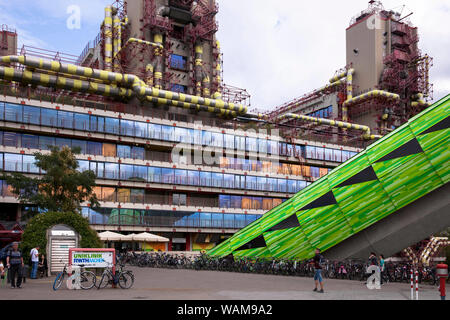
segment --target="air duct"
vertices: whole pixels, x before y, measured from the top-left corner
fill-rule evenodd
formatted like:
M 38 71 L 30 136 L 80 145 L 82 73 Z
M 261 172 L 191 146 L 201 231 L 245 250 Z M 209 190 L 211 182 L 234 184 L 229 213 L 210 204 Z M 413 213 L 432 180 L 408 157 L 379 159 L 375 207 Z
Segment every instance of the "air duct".
M 108 71 L 112 71 L 112 61 L 113 47 L 112 43 L 113 35 L 112 26 L 113 28 L 112 11 L 112 6 L 107 6 L 105 9 L 104 31 L 105 45 L 105 50 L 104 54 L 105 56 L 105 70 Z
M 398 101 L 400 100 L 400 96 L 397 94 L 381 90 L 374 90 L 369 92 L 353 98 L 344 102 L 343 107 L 349 107 L 361 102 L 363 102 L 375 97 L 383 97 L 389 100 L 393 100 Z
M 383 136 L 373 135 L 372 136 L 370 127 L 346 122 L 332 120 L 328 119 L 311 117 L 307 116 L 289 113 L 279 117 L 278 120 L 283 120 L 287 118 L 316 123 L 316 124 L 332 126 L 345 129 L 351 129 L 363 131 L 364 133 L 362 137 L 367 140 L 372 140 L 379 139 Z
M 116 55 L 121 51 L 122 42 L 121 37 L 122 39 L 121 30 L 121 22 L 118 16 L 114 15 L 113 19 L 114 31 L 113 53 L 114 61 L 114 69 L 112 69 L 116 72 L 119 72 L 121 67 L 119 60 Z

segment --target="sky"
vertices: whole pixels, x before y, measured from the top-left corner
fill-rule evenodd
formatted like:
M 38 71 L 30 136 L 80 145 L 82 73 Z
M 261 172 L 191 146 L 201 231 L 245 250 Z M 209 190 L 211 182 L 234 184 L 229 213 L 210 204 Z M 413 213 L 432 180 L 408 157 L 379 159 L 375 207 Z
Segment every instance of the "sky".
M 273 108 L 324 85 L 334 75 L 335 71 L 345 66 L 345 31 L 352 17 L 368 7 L 367 0 L 325 0 L 315 1 L 293 0 L 219 0 L 218 24 L 219 28 L 218 37 L 224 57 L 224 83 L 247 89 L 252 96 L 251 107 L 263 111 Z M 19 34 L 19 47 L 23 44 L 71 54 L 78 56 L 89 41 L 95 39 L 104 16 L 104 7 L 113 0 L 0 0 L 0 23 L 16 29 Z M 410 18 L 413 24 L 419 27 L 421 51 L 434 57 L 434 66 L 431 71 L 431 81 L 434 85 L 434 97 L 436 101 L 450 92 L 450 28 L 446 27 L 450 16 L 450 0 L 383 0 L 385 9 L 395 9 L 406 14 L 415 12 Z M 80 7 L 81 21 L 80 28 L 67 28 L 67 22 L 72 14 L 68 10 L 73 4 Z

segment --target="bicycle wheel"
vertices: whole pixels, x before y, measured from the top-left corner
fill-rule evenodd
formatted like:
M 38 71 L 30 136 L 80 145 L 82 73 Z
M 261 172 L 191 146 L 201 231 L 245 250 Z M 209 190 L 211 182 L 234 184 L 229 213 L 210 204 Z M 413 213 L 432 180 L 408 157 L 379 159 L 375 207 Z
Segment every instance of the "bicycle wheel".
M 129 289 L 133 286 L 134 282 L 134 277 L 129 273 L 128 272 L 120 274 L 118 281 L 119 282 L 119 286 L 123 289 Z
M 81 273 L 80 278 L 80 284 L 81 288 L 85 290 L 89 290 L 91 289 L 95 286 L 96 282 L 96 276 L 93 272 L 89 271 L 85 271 Z
M 110 283 L 110 281 L 112 281 L 109 274 L 106 274 L 104 273 L 101 278 L 100 282 L 98 284 L 97 289 L 103 289 L 107 287 L 108 283 Z
M 53 290 L 56 291 L 60 288 L 63 282 L 64 278 L 64 273 L 62 272 L 60 272 L 57 276 L 53 284 Z

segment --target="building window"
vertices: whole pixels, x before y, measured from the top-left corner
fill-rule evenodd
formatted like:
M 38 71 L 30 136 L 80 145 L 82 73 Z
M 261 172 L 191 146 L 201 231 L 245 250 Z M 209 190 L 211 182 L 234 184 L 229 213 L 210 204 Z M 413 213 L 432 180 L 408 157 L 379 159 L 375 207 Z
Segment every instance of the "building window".
M 186 93 L 187 91 L 187 87 L 183 85 L 177 84 L 170 84 L 170 91 L 176 92 L 179 93 Z
M 170 60 L 170 68 L 185 71 L 186 69 L 187 63 L 187 59 L 186 57 L 174 54 L 172 54 Z
M 186 206 L 187 204 L 187 195 L 185 194 L 173 194 L 173 202 L 172 200 L 173 205 L 178 206 Z

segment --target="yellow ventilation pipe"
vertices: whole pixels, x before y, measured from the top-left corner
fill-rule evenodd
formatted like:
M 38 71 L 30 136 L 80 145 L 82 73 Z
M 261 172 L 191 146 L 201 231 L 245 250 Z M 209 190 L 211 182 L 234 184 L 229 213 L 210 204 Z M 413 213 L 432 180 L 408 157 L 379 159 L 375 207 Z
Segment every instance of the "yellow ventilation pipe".
M 350 68 L 347 72 L 347 77 L 346 81 L 347 87 L 347 100 L 345 101 L 349 101 L 353 99 L 353 75 L 355 71 L 353 68 Z M 347 122 L 348 120 L 348 108 L 346 104 L 344 103 L 342 107 L 342 118 L 344 122 Z
M 132 86 L 133 90 L 137 96 L 144 97 L 149 96 L 191 103 L 235 111 L 239 114 L 246 114 L 248 110 L 246 106 L 239 104 L 229 103 L 219 99 L 218 100 L 189 95 L 181 94 L 174 92 L 149 87 L 138 77 L 134 75 L 117 73 L 85 67 L 82 67 L 71 64 L 63 64 L 57 61 L 46 60 L 35 58 L 30 58 L 23 56 L 5 56 L 0 58 L 0 61 L 4 63 L 17 63 L 34 68 L 52 71 L 71 75 L 75 75 L 107 81 L 120 85 Z
M 163 71 L 163 49 L 162 51 L 163 45 L 162 46 L 163 40 L 163 35 L 161 34 L 155 34 L 154 37 L 154 41 L 155 43 L 160 45 L 160 48 L 159 46 L 155 48 L 154 53 L 155 57 L 154 72 L 154 85 L 156 89 L 162 89 Z
M 318 118 L 307 116 L 289 113 L 290 114 L 281 115 L 277 120 L 283 120 L 288 118 L 293 119 L 304 121 L 311 122 L 321 125 L 325 125 L 332 126 L 340 128 L 349 129 L 359 130 L 364 132 L 362 137 L 366 140 L 373 140 L 382 138 L 382 136 L 376 135 L 372 135 L 370 127 L 346 122 L 331 120 L 330 119 Z
M 111 85 L 97 83 L 95 82 L 86 81 L 51 75 L 28 71 L 27 70 L 23 71 L 9 67 L 0 67 L 0 78 L 5 80 L 18 82 L 25 84 L 42 85 L 40 86 L 62 89 L 78 92 L 82 92 L 102 95 L 105 96 L 130 97 L 133 95 L 132 90 Z
M 113 52 L 114 62 L 114 70 L 115 72 L 119 72 L 121 66 L 119 60 L 117 59 L 117 55 L 121 50 L 122 42 L 121 37 L 122 39 L 121 30 L 121 23 L 120 18 L 116 15 L 115 14 L 113 18 L 114 34 Z
M 112 43 L 113 35 L 113 29 L 112 10 L 112 6 L 107 6 L 105 9 L 104 31 L 105 43 L 105 53 L 104 51 L 105 59 L 105 70 L 108 71 L 112 71 L 112 61 L 113 47 Z
M 424 98 L 424 94 L 420 93 L 417 94 L 412 96 L 411 98 L 413 101 L 411 102 L 411 106 L 414 107 L 428 107 L 431 105 L 430 103 L 425 101 Z
M 203 72 L 202 73 L 203 61 L 203 47 L 200 43 L 195 46 L 195 80 L 196 88 L 195 92 L 197 96 L 201 96 L 202 92 L 201 93 L 202 88 Z
M 397 94 L 381 90 L 374 90 L 369 92 L 353 98 L 344 102 L 343 107 L 347 107 L 347 108 L 351 106 L 361 102 L 366 101 L 374 97 L 383 97 L 389 100 L 393 100 L 397 101 L 400 100 L 400 96 Z
M 216 41 L 216 46 L 218 51 L 219 57 L 216 63 L 216 67 L 215 70 L 216 74 L 215 77 L 215 81 L 217 86 L 217 90 L 214 94 L 212 98 L 217 99 L 222 97 L 222 91 L 221 86 L 222 80 L 221 75 L 222 69 L 220 57 L 220 42 L 218 41 Z
M 346 77 L 348 73 L 347 69 L 346 71 L 345 71 L 330 79 L 329 82 L 332 83 L 337 82 L 337 81 Z

